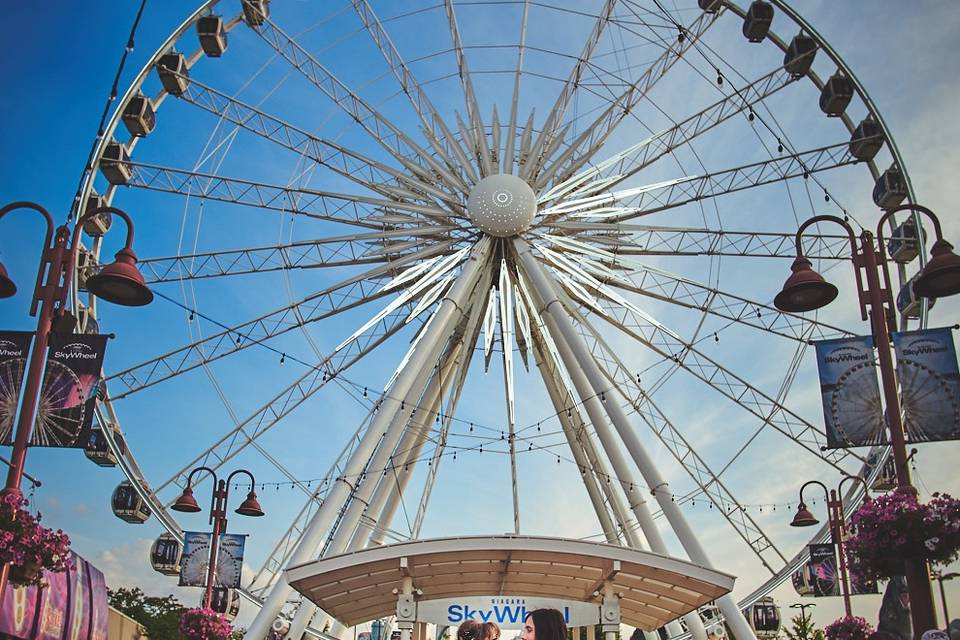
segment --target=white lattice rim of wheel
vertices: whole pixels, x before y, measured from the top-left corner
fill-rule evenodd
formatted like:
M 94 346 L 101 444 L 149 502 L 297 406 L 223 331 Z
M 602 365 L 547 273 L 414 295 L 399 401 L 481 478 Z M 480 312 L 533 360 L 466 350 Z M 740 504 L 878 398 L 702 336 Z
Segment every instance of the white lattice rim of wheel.
M 162 44 L 121 98 L 83 188 L 82 208 L 97 194 L 136 215 L 141 269 L 157 294 L 157 321 L 103 328 L 119 335 L 106 370 L 109 399 L 98 407 L 98 421 L 121 426 L 128 443 L 120 465 L 165 528 L 178 536 L 186 526 L 167 509 L 195 465 L 251 468 L 276 491 L 274 516 L 251 536 L 243 594 L 260 603 L 321 500 L 368 484 L 375 513 L 347 507 L 327 524 L 323 538 L 330 549 L 425 534 L 435 523 L 427 506 L 432 490 L 446 496 L 450 479 L 501 482 L 506 495 L 501 528 L 536 526 L 523 512 L 542 485 L 524 476 L 548 462 L 584 490 L 562 494 L 600 515 L 584 534 L 632 545 L 645 535 L 630 507 L 654 488 L 688 516 L 702 535 L 730 527 L 746 552 L 714 560 L 748 557 L 757 578 L 739 604 L 746 606 L 783 584 L 804 560 L 805 546 L 786 526 L 786 512 L 765 523 L 761 508 L 794 501 L 795 486 L 767 501 L 754 484 L 765 474 L 791 475 L 776 463 L 812 462 L 824 476 L 860 471 L 866 456 L 851 450 L 824 450 L 819 404 L 797 401 L 794 379 L 814 380 L 807 341 L 866 332 L 843 313 L 783 315 L 770 302 L 787 273 L 797 221 L 815 213 L 833 212 L 870 227 L 880 213 L 869 201 L 875 180 L 892 165 L 910 179 L 882 119 L 852 71 L 788 4 L 774 0 L 775 23 L 762 42 L 749 43 L 740 32 L 749 2 L 722 2 L 706 13 L 696 1 L 597 3 L 581 11 L 556 3 L 494 2 L 396 6 L 359 0 L 344 4 L 273 3 L 266 18 L 250 3 L 207 1 Z M 671 485 L 649 482 L 624 453 L 604 452 L 594 424 L 621 405 Z M 837 229 L 810 228 L 803 246 L 818 268 L 848 275 L 848 245 Z M 842 117 L 828 119 L 818 108 L 819 91 L 839 68 L 856 92 Z M 389 428 L 390 454 L 363 451 L 363 433 L 383 427 L 382 410 L 408 414 L 426 429 Z M 129 135 L 120 116 L 140 92 L 151 98 L 158 126 L 143 138 Z M 151 411 L 181 448 L 174 469 L 143 458 L 158 425 L 142 425 Z M 783 69 L 784 51 L 801 31 L 819 47 L 810 72 L 797 78 Z M 197 21 L 221 15 L 228 46 L 220 57 L 206 56 L 197 41 Z M 879 126 L 883 144 L 875 158 L 857 162 L 849 141 L 867 117 Z M 178 97 L 162 88 L 157 69 L 162 57 L 178 51 L 186 64 L 165 81 L 188 85 Z M 105 178 L 118 170 L 107 154 L 112 137 L 124 143 L 131 157 L 122 189 Z M 490 213 L 477 216 L 467 202 L 479 183 L 492 185 Z M 365 473 L 345 473 L 359 447 Z M 191 410 L 174 421 L 167 408 L 179 403 Z M 567 354 L 557 340 L 587 350 Z M 388 488 L 409 481 L 400 498 Z

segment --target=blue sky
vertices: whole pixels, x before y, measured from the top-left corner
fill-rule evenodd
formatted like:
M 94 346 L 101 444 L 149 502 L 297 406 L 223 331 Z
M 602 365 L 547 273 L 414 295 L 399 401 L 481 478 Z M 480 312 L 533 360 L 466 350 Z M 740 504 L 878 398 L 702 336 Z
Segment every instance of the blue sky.
M 60 3 L 42 16 L 23 4 L 8 8 L 9 24 L 20 25 L 0 46 L 8 65 L 6 89 L 0 97 L 5 151 L 0 169 L 0 201 L 37 200 L 62 222 L 86 157 L 138 3 Z M 960 192 L 955 176 L 960 130 L 953 112 L 958 98 L 960 17 L 948 2 L 901 3 L 885 0 L 872 3 L 804 2 L 799 8 L 858 75 L 893 132 L 921 202 L 940 214 L 946 237 L 960 243 L 960 227 L 954 211 Z M 162 481 L 229 426 L 230 410 L 242 419 L 302 370 L 292 361 L 280 369 L 276 352 L 250 350 L 243 358 L 211 368 L 227 402 L 221 402 L 209 377 L 199 371 L 118 403 L 123 428 L 147 476 Z M 109 513 L 109 494 L 121 478 L 119 471 L 94 467 L 77 451 L 34 450 L 28 459 L 28 472 L 44 480 L 34 499 L 47 523 L 68 530 L 78 551 L 105 569 L 110 586 L 140 584 L 153 593 L 174 590 L 173 582 L 150 571 L 145 551 L 160 529 L 155 519 L 139 527 L 124 524 Z M 247 209 L 188 203 L 174 196 L 123 192 L 114 203 L 132 212 L 137 226 L 137 251 L 142 257 L 170 255 L 196 242 L 199 248 L 260 245 L 330 233 L 329 228 L 266 218 Z M 423 534 L 496 533 L 511 529 L 507 458 L 473 454 L 451 463 L 434 498 Z M 360 419 L 360 406 L 340 389 L 322 393 L 263 440 L 295 476 L 318 478 Z M 574 466 L 541 451 L 521 456 L 522 531 L 579 537 L 597 534 Z M 158 291 L 232 324 L 334 281 L 336 274 L 312 276 L 246 278 L 237 283 L 199 282 L 193 291 L 170 283 Z M 713 464 L 722 465 L 757 422 L 677 375 L 677 386 L 665 386 L 658 398 Z M 160 298 L 144 311 L 101 306 L 101 324 L 118 337 L 111 344 L 105 370 L 114 371 L 190 341 L 185 311 Z M 796 449 L 765 433 L 728 475 L 744 503 L 785 505 L 813 467 L 796 462 L 788 479 L 777 477 L 777 461 L 795 462 Z M 169 100 L 160 108 L 157 134 L 145 140 L 135 159 L 186 168 L 196 163 L 214 121 Z M 241 95 L 327 136 L 340 132 L 343 118 L 294 75 L 274 97 L 265 94 L 289 70 L 274 62 Z M 4 328 L 30 329 L 26 300 L 41 230 L 26 211 L 4 218 L 0 256 L 22 292 L 0 306 Z M 688 260 L 652 262 L 768 303 L 787 272 L 787 261 L 763 261 L 761 269 L 731 261 L 705 268 Z M 309 29 L 301 37 L 305 46 L 336 52 L 323 59 L 345 78 L 357 80 L 372 101 L 383 99 L 395 90 L 387 80 L 375 80 L 383 65 L 358 38 L 339 44 L 323 30 Z M 792 350 L 780 342 L 759 342 L 764 357 L 752 357 L 753 333 L 730 329 L 718 347 L 727 364 L 770 393 L 775 393 Z M 263 45 L 242 28 L 231 34 L 231 48 L 221 61 L 200 61 L 195 77 L 235 92 L 264 59 Z M 260 499 L 269 516 L 256 522 L 232 516 L 229 530 L 251 533 L 249 563 L 256 566 L 299 505 L 292 489 L 268 487 Z M 177 0 L 149 3 L 120 85 L 122 92 L 146 59 L 196 3 Z M 224 166 L 224 173 L 286 184 L 297 163 L 271 146 L 240 137 Z M 500 364 L 493 360 L 488 376 L 473 372 L 458 417 L 464 439 L 468 422 L 489 426 L 492 439 L 503 422 Z M 741 575 L 742 594 L 762 575 L 718 519 L 691 505 L 687 512 L 721 568 Z M 691 225 L 742 205 L 752 213 L 738 228 L 791 232 L 797 226 L 783 210 L 766 217 L 759 212 L 787 205 L 782 193 L 747 194 L 714 211 L 689 210 L 678 220 Z M 808 145 L 800 134 L 798 148 L 810 148 L 839 129 L 824 124 L 811 89 L 775 104 L 777 120 L 796 135 L 810 125 Z M 960 491 L 953 461 L 960 452 L 955 442 L 921 446 L 917 466 L 922 491 Z M 678 70 L 675 83 L 657 97 L 659 105 L 678 117 L 711 100 L 712 88 Z M 857 220 L 872 226 L 877 220 L 859 175 L 840 174 L 827 184 Z M 531 375 L 519 374 L 519 426 L 547 425 L 553 412 Z M 378 388 L 392 372 L 408 341 L 401 338 L 348 377 L 360 387 Z M 820 425 L 812 349 L 808 350 L 788 404 Z M 462 16 L 465 42 L 509 42 L 512 33 L 499 22 L 466 7 Z M 716 38 L 710 45 L 748 77 L 768 67 L 739 40 Z M 845 296 L 820 317 L 863 332 L 851 300 L 848 266 L 831 271 Z M 730 166 L 737 130 L 724 130 L 699 149 L 707 166 Z M 358 312 L 309 334 L 320 350 L 327 350 L 366 316 Z M 792 554 L 803 540 L 786 527 L 786 512 L 767 510 L 762 523 L 776 531 Z M 435 34 L 418 40 L 412 27 L 398 36 L 398 45 L 409 58 L 437 48 Z M 441 111 L 459 105 L 454 79 L 430 84 L 430 97 Z M 646 309 L 688 336 L 696 319 L 652 302 Z M 305 336 L 279 340 L 277 348 L 309 362 L 316 358 Z M 283 480 L 278 471 L 249 454 L 236 462 L 254 468 L 259 483 Z M 959 303 L 942 300 L 933 312 L 931 327 L 956 323 Z M 651 443 L 653 453 L 679 491 L 689 484 L 663 450 Z M 276 9 L 277 20 L 294 33 L 304 2 Z M 498 96 L 503 80 L 491 75 L 476 80 L 482 95 Z M 839 602 L 820 601 L 814 615 L 823 624 L 839 613 Z M 649 182 L 677 176 L 677 166 L 663 163 L 645 178 Z M 535 32 L 546 47 L 569 35 L 542 28 Z M 877 600 L 857 599 L 855 611 L 875 618 Z M 639 368 L 647 357 L 628 340 L 620 343 Z M 350 21 L 339 16 L 323 28 L 350 35 Z M 367 150 L 372 144 L 349 130 L 342 140 Z M 783 605 L 797 600 L 789 585 L 777 593 Z M 186 528 L 205 529 L 204 517 L 181 520 Z M 399 515 L 392 527 L 404 532 L 410 513 Z M 737 34 L 739 27 L 729 15 L 723 34 Z M 190 603 L 197 595 L 180 589 L 180 598 Z M 492 66 L 500 62 L 492 52 L 481 59 Z M 800 221 L 812 212 L 809 205 L 797 211 Z M 424 76 L 440 73 L 423 64 Z M 108 251 L 120 241 L 111 233 Z M 957 586 L 947 594 L 957 603 Z M 404 507 L 416 510 L 415 496 Z

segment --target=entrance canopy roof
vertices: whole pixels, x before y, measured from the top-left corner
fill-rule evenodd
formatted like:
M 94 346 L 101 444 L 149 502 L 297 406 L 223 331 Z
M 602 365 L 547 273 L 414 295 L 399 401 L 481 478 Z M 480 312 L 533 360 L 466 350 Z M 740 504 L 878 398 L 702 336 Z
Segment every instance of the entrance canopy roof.
M 609 581 L 620 600 L 621 621 L 650 631 L 732 590 L 734 577 L 683 560 L 607 544 L 555 538 L 508 536 L 443 538 L 386 545 L 321 559 L 285 570 L 290 585 L 335 618 L 349 626 L 396 613 L 398 592 L 402 592 L 404 577 L 411 577 L 417 601 L 476 596 L 527 596 L 599 603 L 605 580 Z

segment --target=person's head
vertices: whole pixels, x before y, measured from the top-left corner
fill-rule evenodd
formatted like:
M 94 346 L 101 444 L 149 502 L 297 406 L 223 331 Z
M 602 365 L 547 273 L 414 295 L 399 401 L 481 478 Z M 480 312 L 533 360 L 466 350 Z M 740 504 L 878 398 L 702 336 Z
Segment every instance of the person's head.
M 467 620 L 460 624 L 457 630 L 457 640 L 484 640 L 483 631 L 484 633 L 484 624 L 474 620 Z
M 563 615 L 560 610 L 545 608 L 531 611 L 527 613 L 521 633 L 521 640 L 567 640 L 567 629 Z
M 485 622 L 480 625 L 481 629 L 481 636 L 480 640 L 500 640 L 501 632 L 500 627 L 494 622 Z

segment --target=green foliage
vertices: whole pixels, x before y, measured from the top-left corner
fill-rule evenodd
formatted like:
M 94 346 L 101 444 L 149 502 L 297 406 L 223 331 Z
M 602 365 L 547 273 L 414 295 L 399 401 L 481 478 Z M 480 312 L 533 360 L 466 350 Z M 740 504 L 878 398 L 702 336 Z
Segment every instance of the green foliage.
M 181 613 L 185 608 L 174 596 L 154 597 L 146 596 L 140 588 L 127 589 L 121 588 L 114 590 L 108 590 L 108 601 L 109 605 L 132 618 L 144 626 L 150 640 L 182 640 L 178 630 Z
M 816 627 L 811 617 L 807 616 L 806 617 L 801 614 L 791 619 L 791 627 L 783 629 L 788 640 L 824 640 L 824 632 Z

